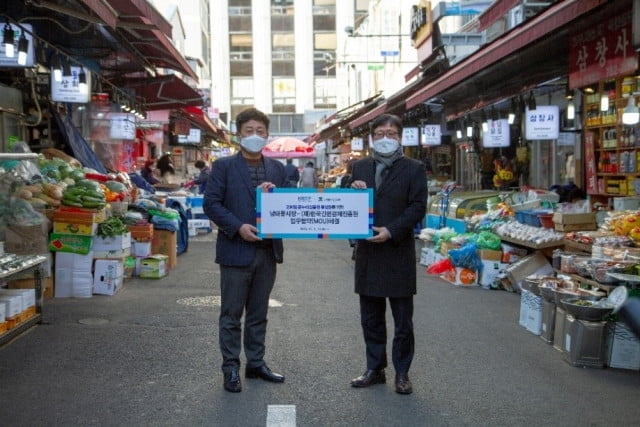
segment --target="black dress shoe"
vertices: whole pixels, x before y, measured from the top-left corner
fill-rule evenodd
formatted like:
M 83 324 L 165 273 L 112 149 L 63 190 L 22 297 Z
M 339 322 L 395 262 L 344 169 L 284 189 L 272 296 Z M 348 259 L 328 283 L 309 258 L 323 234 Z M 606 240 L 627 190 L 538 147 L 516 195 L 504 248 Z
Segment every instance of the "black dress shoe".
M 256 368 L 246 368 L 245 374 L 246 378 L 260 378 L 267 381 L 272 382 L 280 383 L 284 382 L 285 378 L 283 375 L 276 373 L 271 371 L 266 364 Z
M 406 373 L 400 373 L 396 374 L 395 385 L 395 389 L 397 393 L 402 394 L 411 394 L 413 390 L 412 389 L 412 384 Z
M 386 381 L 384 369 L 379 370 L 368 370 L 362 375 L 356 378 L 351 381 L 351 387 L 368 387 L 375 384 L 384 384 Z
M 238 369 L 233 369 L 230 371 L 224 373 L 224 389 L 230 392 L 236 393 L 241 391 L 241 382 L 239 374 Z

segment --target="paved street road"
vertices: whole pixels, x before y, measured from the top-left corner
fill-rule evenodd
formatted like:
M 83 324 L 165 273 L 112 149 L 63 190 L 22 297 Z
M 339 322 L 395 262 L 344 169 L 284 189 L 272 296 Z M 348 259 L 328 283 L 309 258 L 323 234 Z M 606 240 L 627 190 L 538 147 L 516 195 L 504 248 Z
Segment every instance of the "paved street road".
M 468 426 L 487 425 L 522 426 L 543 425 L 576 426 L 636 425 L 640 417 L 640 374 L 628 370 L 575 368 L 562 360 L 561 354 L 518 325 L 519 296 L 507 292 L 460 288 L 426 275 L 419 265 L 419 288 L 415 303 L 416 355 L 411 372 L 415 393 L 405 396 L 394 393 L 392 382 L 367 389 L 352 389 L 348 382 L 365 369 L 364 347 L 359 324 L 357 296 L 353 293 L 351 252 L 346 241 L 286 241 L 285 264 L 281 264 L 270 310 L 267 343 L 267 363 L 286 376 L 285 384 L 271 384 L 258 380 L 243 380 L 243 393 L 231 394 L 223 390 L 217 339 L 218 269 L 213 262 L 212 234 L 196 237 L 169 276 L 159 280 L 131 279 L 116 296 L 49 300 L 44 309 L 44 322 L 0 349 L 0 426 L 152 425 L 157 426 L 266 426 L 269 411 L 277 415 L 275 405 L 292 405 L 298 426 Z M 386 376 L 394 378 L 392 367 Z

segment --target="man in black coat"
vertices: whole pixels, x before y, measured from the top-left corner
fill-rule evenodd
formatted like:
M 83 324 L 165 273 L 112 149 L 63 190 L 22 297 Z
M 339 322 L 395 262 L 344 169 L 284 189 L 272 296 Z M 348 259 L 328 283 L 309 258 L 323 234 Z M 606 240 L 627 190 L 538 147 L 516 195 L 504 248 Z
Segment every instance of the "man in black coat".
M 284 166 L 279 161 L 263 157 L 261 152 L 265 145 L 268 135 L 269 118 L 259 110 L 251 108 L 241 112 L 236 119 L 241 152 L 236 155 L 219 159 L 213 162 L 205 192 L 203 207 L 205 213 L 218 227 L 215 262 L 220 265 L 220 279 L 221 305 L 219 323 L 219 340 L 223 361 L 224 389 L 230 392 L 241 392 L 240 367 L 240 354 L 243 343 L 247 362 L 245 374 L 246 378 L 259 378 L 272 382 L 284 382 L 284 376 L 271 371 L 264 361 L 268 306 L 269 297 L 274 285 L 276 276 L 276 263 L 283 263 L 283 244 L 281 239 L 263 239 L 258 236 L 256 224 L 256 188 L 260 187 L 265 191 L 271 188 L 287 186 Z M 244 313 L 244 332 L 241 322 Z
M 374 199 L 374 236 L 357 242 L 355 256 L 355 291 L 360 297 L 361 322 L 366 348 L 366 373 L 350 381 L 353 387 L 365 387 L 386 382 L 384 369 L 387 365 L 386 343 L 387 339 L 385 312 L 388 298 L 395 325 L 392 352 L 392 362 L 396 372 L 395 391 L 401 394 L 412 393 L 412 385 L 408 373 L 414 355 L 413 312 L 413 296 L 416 292 L 416 260 L 414 234 L 414 226 L 423 219 L 426 212 L 427 184 L 424 165 L 419 161 L 404 157 L 400 143 L 402 132 L 402 122 L 398 116 L 383 114 L 372 123 L 373 155 L 359 160 L 353 165 L 351 189 L 375 188 Z

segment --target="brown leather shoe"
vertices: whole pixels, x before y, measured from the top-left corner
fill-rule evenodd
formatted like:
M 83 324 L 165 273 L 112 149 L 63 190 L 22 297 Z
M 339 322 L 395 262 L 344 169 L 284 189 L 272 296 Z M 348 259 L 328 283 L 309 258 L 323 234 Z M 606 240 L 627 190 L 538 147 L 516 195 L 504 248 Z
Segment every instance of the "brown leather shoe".
M 407 373 L 400 373 L 396 374 L 395 385 L 395 389 L 397 393 L 402 394 L 411 394 L 413 390 L 412 389 L 412 384 L 409 378 Z
M 380 370 L 368 370 L 362 375 L 352 380 L 351 381 L 351 386 L 361 388 L 370 386 L 376 384 L 384 384 L 386 381 L 384 369 Z

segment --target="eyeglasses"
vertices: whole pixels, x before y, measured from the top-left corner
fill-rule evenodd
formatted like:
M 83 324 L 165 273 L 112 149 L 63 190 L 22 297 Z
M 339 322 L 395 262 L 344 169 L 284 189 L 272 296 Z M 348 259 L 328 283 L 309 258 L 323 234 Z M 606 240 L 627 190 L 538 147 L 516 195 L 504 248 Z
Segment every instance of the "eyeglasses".
M 251 135 L 255 134 L 262 137 L 266 137 L 268 134 L 267 130 L 263 128 L 257 127 L 259 128 L 248 127 L 247 128 L 243 128 L 241 133 L 245 135 Z
M 394 139 L 396 139 L 399 137 L 399 133 L 397 131 L 393 130 L 389 130 L 387 131 L 375 131 L 373 134 L 374 139 L 380 139 L 386 136 L 386 137 Z

